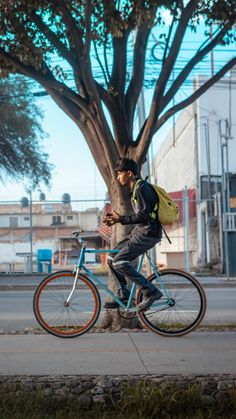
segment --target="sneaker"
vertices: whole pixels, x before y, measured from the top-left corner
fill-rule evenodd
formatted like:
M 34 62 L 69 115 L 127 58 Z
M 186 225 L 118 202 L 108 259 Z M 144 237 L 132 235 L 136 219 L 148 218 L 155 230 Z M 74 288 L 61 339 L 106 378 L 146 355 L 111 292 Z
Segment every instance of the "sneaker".
M 155 291 L 148 295 L 144 296 L 142 301 L 138 304 L 137 309 L 138 311 L 143 310 L 145 310 L 149 308 L 153 303 L 155 301 L 159 300 L 163 295 L 160 290 L 156 289 Z

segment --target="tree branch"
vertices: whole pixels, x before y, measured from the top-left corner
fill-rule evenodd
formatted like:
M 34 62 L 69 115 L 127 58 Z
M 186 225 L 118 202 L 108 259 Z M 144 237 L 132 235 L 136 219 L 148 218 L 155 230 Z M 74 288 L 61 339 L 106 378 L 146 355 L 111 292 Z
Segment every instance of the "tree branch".
M 63 83 L 56 80 L 49 69 L 47 67 L 47 75 L 42 72 L 38 71 L 33 67 L 25 64 L 21 62 L 16 58 L 11 56 L 10 54 L 6 52 L 0 47 L 0 56 L 5 60 L 9 62 L 22 73 L 27 76 L 32 78 L 37 81 L 41 84 L 46 88 L 52 88 L 59 93 L 64 95 L 82 109 L 86 113 L 90 114 L 90 110 L 86 101 L 81 97 L 74 92 Z
M 166 58 L 167 53 L 168 51 L 169 43 L 171 35 L 174 25 L 175 21 L 176 23 L 176 18 L 174 14 L 168 33 L 168 36 L 166 42 L 165 48 L 163 56 L 163 65 L 164 65 Z
M 99 64 L 102 71 L 105 82 L 108 87 L 109 83 L 106 72 L 105 71 L 100 58 L 98 52 L 96 42 L 97 41 L 93 41 L 94 48 L 95 52 L 96 58 Z
M 110 82 L 111 87 L 114 94 L 119 93 L 117 98 L 121 106 L 123 106 L 123 102 L 124 94 L 126 79 L 127 53 L 127 42 L 129 34 L 129 30 L 123 33 L 123 38 L 112 38 L 113 46 L 113 64 L 111 77 Z
M 68 61 L 70 65 L 74 68 L 76 67 L 77 63 L 73 56 L 73 55 L 59 39 L 52 30 L 49 29 L 49 28 L 38 15 L 34 12 L 30 16 L 38 28 L 52 44 L 56 47 L 58 51 L 62 56 L 64 58 Z
M 99 138 L 94 127 L 92 120 L 88 118 L 83 112 L 78 113 L 78 107 L 74 103 L 70 102 L 67 98 L 60 95 L 52 89 L 49 88 L 47 91 L 60 108 L 72 119 L 82 132 L 86 139 L 90 150 L 94 159 L 97 163 L 104 179 L 108 186 L 111 179 L 110 171 L 109 173 L 107 160 L 105 158 L 102 143 Z M 103 156 L 103 159 L 99 158 L 99 156 Z
M 190 0 L 186 7 L 184 9 L 180 18 L 170 50 L 166 60 L 164 64 L 160 75 L 157 81 L 152 101 L 151 109 L 148 124 L 149 125 L 148 129 L 154 124 L 160 112 L 162 105 L 162 100 L 166 85 L 176 61 L 179 51 L 181 45 L 190 19 L 192 15 L 199 0 Z
M 164 115 L 160 117 L 155 127 L 155 134 L 159 128 L 173 115 L 177 112 L 188 106 L 194 102 L 213 85 L 223 77 L 232 67 L 236 65 L 236 58 L 233 58 L 217 73 L 205 83 L 191 95 L 188 98 L 174 106 L 164 113 Z
M 105 66 L 107 77 L 110 83 L 111 76 L 110 75 L 107 59 L 106 48 L 107 50 L 107 34 L 106 36 L 103 49 L 104 60 Z
M 230 26 L 231 25 L 226 25 L 220 33 L 203 48 L 198 50 L 198 51 L 195 55 L 187 64 L 175 80 L 171 87 L 170 88 L 167 92 L 163 99 L 163 103 L 160 112 L 163 110 L 175 95 L 180 86 L 181 86 L 188 76 L 196 64 L 202 60 L 204 56 L 208 54 L 220 41 L 228 30 Z
M 86 31 L 85 36 L 85 42 L 83 50 L 83 57 L 86 59 L 90 55 L 91 37 L 90 19 L 91 17 L 91 2 L 90 0 L 86 0 L 85 11 L 85 27 Z
M 131 79 L 126 93 L 125 102 L 125 108 L 128 130 L 131 139 L 132 137 L 133 125 L 133 121 L 135 110 L 142 87 L 143 83 L 144 76 L 145 62 L 146 50 L 148 38 L 151 31 L 151 28 L 147 26 L 147 23 L 145 23 L 138 29 L 135 42 L 134 49 L 133 70 Z
M 63 19 L 66 24 L 67 27 L 71 34 L 72 39 L 74 44 L 77 57 L 79 59 L 81 58 L 82 48 L 83 50 L 82 32 L 79 30 L 75 20 L 73 18 L 69 10 L 66 5 L 64 0 L 56 0 L 57 3 L 61 11 Z

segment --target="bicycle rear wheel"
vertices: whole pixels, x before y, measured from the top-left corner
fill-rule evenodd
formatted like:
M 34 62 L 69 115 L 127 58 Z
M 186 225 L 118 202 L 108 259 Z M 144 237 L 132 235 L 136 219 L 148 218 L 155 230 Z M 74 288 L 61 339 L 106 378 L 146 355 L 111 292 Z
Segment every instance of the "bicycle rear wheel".
M 34 295 L 33 306 L 35 316 L 40 325 L 49 333 L 62 338 L 70 338 L 82 335 L 92 328 L 96 321 L 99 315 L 101 307 L 101 303 L 100 296 L 96 287 L 85 275 L 79 273 L 77 284 L 74 292 L 68 305 L 66 301 L 72 290 L 75 278 L 75 274 L 70 271 L 60 271 L 47 276 L 39 285 Z
M 160 277 L 159 281 L 155 274 L 153 274 L 148 278 L 153 284 L 163 292 L 163 297 L 159 300 L 155 302 L 145 311 L 138 312 L 139 317 L 144 325 L 153 332 L 163 336 L 182 336 L 191 332 L 199 325 L 203 318 L 206 310 L 206 298 L 205 293 L 200 283 L 192 276 L 184 271 L 172 269 L 167 269 L 159 273 Z M 142 293 L 140 288 L 137 297 L 137 304 L 142 301 Z M 168 298 L 165 293 L 165 288 L 167 290 Z M 161 281 L 163 284 L 163 288 L 161 288 Z

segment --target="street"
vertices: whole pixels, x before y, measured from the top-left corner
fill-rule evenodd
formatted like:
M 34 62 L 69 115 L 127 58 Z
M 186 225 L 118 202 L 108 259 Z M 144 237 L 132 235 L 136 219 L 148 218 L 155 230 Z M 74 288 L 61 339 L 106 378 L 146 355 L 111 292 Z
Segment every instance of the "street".
M 208 332 L 196 331 L 181 338 L 164 338 L 145 330 L 141 332 L 97 333 L 89 333 L 74 339 L 60 339 L 48 334 L 38 334 L 16 335 L 13 331 L 21 331 L 27 328 L 39 327 L 34 317 L 32 305 L 34 292 L 36 284 L 26 278 L 20 278 L 10 281 L 6 277 L 0 286 L 0 329 L 3 333 L 0 340 L 0 374 L 38 375 L 81 374 L 97 374 L 101 375 L 112 374 L 193 374 L 236 373 L 236 335 L 234 331 L 220 331 Z M 207 298 L 207 311 L 202 324 L 216 325 L 229 323 L 235 325 L 236 291 L 235 282 L 214 281 L 205 279 L 204 287 Z M 104 316 L 101 312 L 98 324 Z M 105 297 L 104 292 L 101 292 L 103 302 Z
M 34 317 L 32 305 L 34 290 L 13 290 L 11 291 L 0 291 L 0 330 L 4 331 L 21 330 L 27 328 L 32 328 L 39 327 L 37 322 Z M 230 287 L 208 288 L 206 285 L 205 290 L 207 298 L 207 309 L 205 317 L 202 324 L 226 324 L 230 323 L 236 325 L 236 287 Z M 102 297 L 102 301 L 104 301 L 105 296 L 104 292 L 101 292 Z M 102 312 L 98 321 L 102 319 Z

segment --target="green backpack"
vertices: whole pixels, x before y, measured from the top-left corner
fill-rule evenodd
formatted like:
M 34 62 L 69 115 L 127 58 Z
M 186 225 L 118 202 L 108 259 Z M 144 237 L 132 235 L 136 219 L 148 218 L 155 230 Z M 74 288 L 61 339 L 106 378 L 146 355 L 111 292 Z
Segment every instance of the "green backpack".
M 179 210 L 178 206 L 173 200 L 167 192 L 162 188 L 157 185 L 150 185 L 154 188 L 159 198 L 159 205 L 155 206 L 154 210 L 157 209 L 158 213 L 158 218 L 161 224 L 164 225 L 168 225 L 172 224 L 177 221 L 178 221 L 179 217 Z
M 159 221 L 163 225 L 168 225 L 172 224 L 177 221 L 178 221 L 179 217 L 179 210 L 178 206 L 163 188 L 160 187 L 152 184 L 151 186 L 153 187 L 157 194 L 159 198 L 159 205 L 157 201 L 157 203 L 154 208 L 151 214 L 149 215 L 153 218 L 155 218 L 157 213 Z M 136 201 L 135 195 L 138 185 L 144 180 L 140 179 L 136 182 L 133 192 L 132 197 L 132 201 Z

